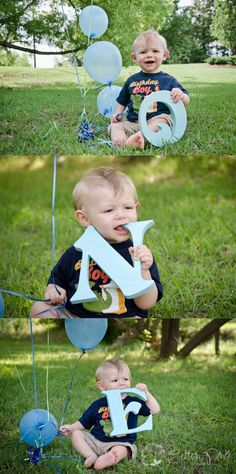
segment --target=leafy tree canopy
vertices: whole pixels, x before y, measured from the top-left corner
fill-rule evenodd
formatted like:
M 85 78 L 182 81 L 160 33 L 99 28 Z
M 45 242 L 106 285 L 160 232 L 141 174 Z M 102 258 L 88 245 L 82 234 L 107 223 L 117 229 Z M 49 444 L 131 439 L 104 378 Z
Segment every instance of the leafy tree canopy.
M 216 12 L 213 22 L 212 26 L 212 30 L 222 44 L 224 46 L 230 49 L 231 54 L 234 55 L 236 54 L 236 5 L 235 0 L 215 0 L 215 4 Z
M 171 53 L 168 62 L 180 63 L 201 62 L 209 55 L 209 44 L 215 39 L 211 31 L 211 26 L 214 14 L 214 0 L 194 0 L 192 6 L 186 7 L 179 9 L 177 0 L 174 1 L 175 6 L 172 14 L 168 16 L 161 32 L 166 38 L 167 40 L 168 47 Z

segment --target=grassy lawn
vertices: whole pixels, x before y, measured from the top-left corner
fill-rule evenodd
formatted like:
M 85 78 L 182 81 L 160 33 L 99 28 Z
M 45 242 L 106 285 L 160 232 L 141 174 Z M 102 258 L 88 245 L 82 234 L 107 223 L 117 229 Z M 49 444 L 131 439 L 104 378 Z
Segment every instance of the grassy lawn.
M 213 318 L 232 317 L 235 313 L 235 184 L 236 162 L 235 158 L 203 157 L 152 157 L 95 157 L 68 157 L 57 167 L 56 218 L 56 245 L 55 260 L 59 258 L 66 248 L 72 245 L 79 237 L 81 230 L 74 218 L 71 202 L 71 195 L 74 185 L 87 170 L 102 165 L 116 166 L 130 176 L 137 187 L 141 208 L 139 212 L 139 220 L 153 219 L 156 223 L 145 235 L 145 241 L 152 251 L 157 261 L 164 288 L 164 299 L 150 310 L 153 316 L 168 317 L 192 318 L 205 317 Z M 51 221 L 52 157 L 1 157 L 0 162 L 0 212 L 1 226 L 0 243 L 1 251 L 0 288 L 14 291 L 39 298 L 43 298 L 46 284 L 51 267 Z M 27 300 L 9 295 L 4 295 L 7 317 L 27 317 L 31 303 Z
M 0 77 L 1 97 L 0 102 L 2 129 L 0 147 L 0 154 L 10 154 L 33 155 L 53 153 L 66 154 L 77 154 L 108 155 L 112 152 L 108 145 L 99 143 L 99 139 L 107 139 L 106 131 L 108 122 L 97 110 L 96 101 L 98 93 L 98 84 L 94 83 L 85 72 L 83 68 L 79 68 L 79 74 L 81 90 L 78 86 L 75 69 L 71 68 L 38 69 L 7 67 L 0 67 Z M 232 99 L 236 93 L 236 68 L 232 67 L 212 66 L 205 64 L 192 64 L 188 65 L 163 65 L 163 70 L 174 76 L 189 90 L 191 97 L 191 102 L 188 108 L 188 126 L 184 136 L 178 143 L 159 148 L 148 145 L 142 153 L 146 155 L 153 155 L 157 153 L 165 156 L 179 154 L 194 154 L 229 155 L 235 154 L 236 146 L 234 130 L 235 116 L 235 110 L 232 106 Z M 99 128 L 97 132 L 95 141 L 90 141 L 85 144 L 78 143 L 76 131 L 84 102 L 89 120 Z M 117 84 L 122 85 L 128 76 L 137 71 L 137 66 L 124 68 Z M 140 151 L 134 151 L 121 149 L 113 151 L 117 155 L 140 155 Z M 84 86 L 86 94 L 83 98 L 81 91 Z
M 48 367 L 49 381 L 48 386 L 49 410 L 60 423 L 73 372 L 77 362 L 77 370 L 65 419 L 69 423 L 75 421 L 93 400 L 100 397 L 94 382 L 94 371 L 101 361 L 112 356 L 121 357 L 129 364 L 133 377 L 132 386 L 141 381 L 147 384 L 150 390 L 157 398 L 161 407 L 161 413 L 153 417 L 153 431 L 140 433 L 137 440 L 138 453 L 137 460 L 132 462 L 124 461 L 114 468 L 106 470 L 107 473 L 147 474 L 151 473 L 176 474 L 181 473 L 222 474 L 235 472 L 235 406 L 234 402 L 235 388 L 235 362 L 233 341 L 222 342 L 221 356 L 215 356 L 212 341 L 196 349 L 187 360 L 172 359 L 166 362 L 157 361 L 137 343 L 126 347 L 115 353 L 102 344 L 103 351 L 93 351 L 86 354 L 82 359 L 78 360 L 79 352 L 67 339 L 64 330 L 50 331 L 50 343 L 47 347 L 47 331 L 35 334 L 35 358 L 38 404 L 39 408 L 47 409 L 46 398 L 46 376 Z M 1 391 L 2 408 L 0 413 L 1 425 L 1 473 L 46 473 L 55 472 L 51 466 L 59 466 L 66 473 L 91 473 L 95 471 L 85 469 L 81 463 L 63 459 L 47 459 L 36 465 L 23 462 L 28 456 L 28 446 L 22 442 L 19 444 L 19 422 L 26 412 L 35 408 L 34 399 L 31 347 L 30 338 L 23 336 L 11 337 L 6 335 L 0 339 Z M 58 438 L 44 449 L 44 455 L 73 455 L 73 450 L 68 439 L 62 440 Z

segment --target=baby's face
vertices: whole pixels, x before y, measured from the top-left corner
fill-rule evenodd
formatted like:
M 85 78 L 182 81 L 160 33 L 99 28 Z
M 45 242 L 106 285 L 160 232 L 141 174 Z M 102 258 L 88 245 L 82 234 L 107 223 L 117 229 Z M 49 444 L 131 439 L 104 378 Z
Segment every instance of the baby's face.
M 120 370 L 119 370 L 115 368 L 113 369 L 107 369 L 105 373 L 103 375 L 100 381 L 100 387 L 98 387 L 102 390 L 110 390 L 117 389 L 130 388 L 131 386 L 131 378 L 129 372 L 124 368 Z
M 132 187 L 128 185 L 125 186 L 123 191 L 117 195 L 112 187 L 106 185 L 102 187 L 94 187 L 91 191 L 86 203 L 83 207 L 84 212 L 87 214 L 89 224 L 92 224 L 101 235 L 110 243 L 120 243 L 126 241 L 129 237 L 129 231 L 124 226 L 124 224 L 137 221 L 137 203 L 136 203 Z
M 132 57 L 135 61 L 141 68 L 144 72 L 149 73 L 153 73 L 157 72 L 164 59 L 168 56 L 168 52 L 164 48 L 164 46 L 161 41 L 154 37 L 148 41 L 142 39 L 137 45 L 135 51 L 132 55 Z

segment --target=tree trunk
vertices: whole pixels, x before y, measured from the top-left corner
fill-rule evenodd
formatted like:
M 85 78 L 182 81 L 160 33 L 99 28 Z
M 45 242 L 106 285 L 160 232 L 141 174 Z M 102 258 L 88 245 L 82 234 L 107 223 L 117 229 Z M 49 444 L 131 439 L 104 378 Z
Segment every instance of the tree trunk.
M 214 336 L 215 340 L 215 353 L 216 355 L 220 355 L 220 329 L 219 327 L 216 331 Z
M 180 320 L 178 319 L 162 319 L 161 337 L 160 358 L 168 358 L 172 355 L 177 353 L 178 340 L 179 332 L 179 328 Z
M 34 67 L 35 69 L 37 65 L 36 64 L 36 53 L 34 52 L 33 54 Z M 36 47 L 35 39 L 35 35 L 33 35 L 33 46 L 34 50 L 35 52 Z
M 189 355 L 192 351 L 192 350 L 212 336 L 213 336 L 220 327 L 232 319 L 233 318 L 229 318 L 225 319 L 216 319 L 212 320 L 206 325 L 196 334 L 192 337 L 188 343 L 177 353 L 178 356 L 185 357 Z

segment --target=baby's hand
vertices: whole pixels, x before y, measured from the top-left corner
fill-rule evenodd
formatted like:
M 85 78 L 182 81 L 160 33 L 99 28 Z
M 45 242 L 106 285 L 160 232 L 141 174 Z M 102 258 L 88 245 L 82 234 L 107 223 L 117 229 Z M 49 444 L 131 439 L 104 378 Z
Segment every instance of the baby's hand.
M 171 96 L 171 98 L 174 103 L 178 103 L 181 99 L 182 101 L 184 97 L 184 94 L 182 90 L 178 88 L 173 88 L 170 94 Z
M 140 245 L 135 248 L 131 247 L 130 246 L 129 251 L 133 260 L 140 260 L 142 270 L 149 270 L 153 262 L 153 257 L 151 251 L 144 245 Z
M 56 289 L 54 284 L 49 284 L 46 289 L 45 296 L 44 294 L 45 298 L 46 299 L 50 300 L 46 303 L 48 304 L 52 304 L 52 305 L 64 303 L 66 300 L 66 290 L 58 286 L 56 286 Z
M 120 114 L 113 114 L 110 118 L 111 123 L 116 123 L 120 121 L 122 117 L 122 116 L 121 112 Z
M 67 436 L 71 434 L 73 430 L 72 429 L 72 425 L 68 424 L 66 425 L 64 425 L 60 427 L 60 432 L 65 436 Z
M 142 383 L 138 383 L 136 386 L 137 389 L 141 391 L 144 391 L 146 394 L 148 390 L 147 388 L 147 385 Z

